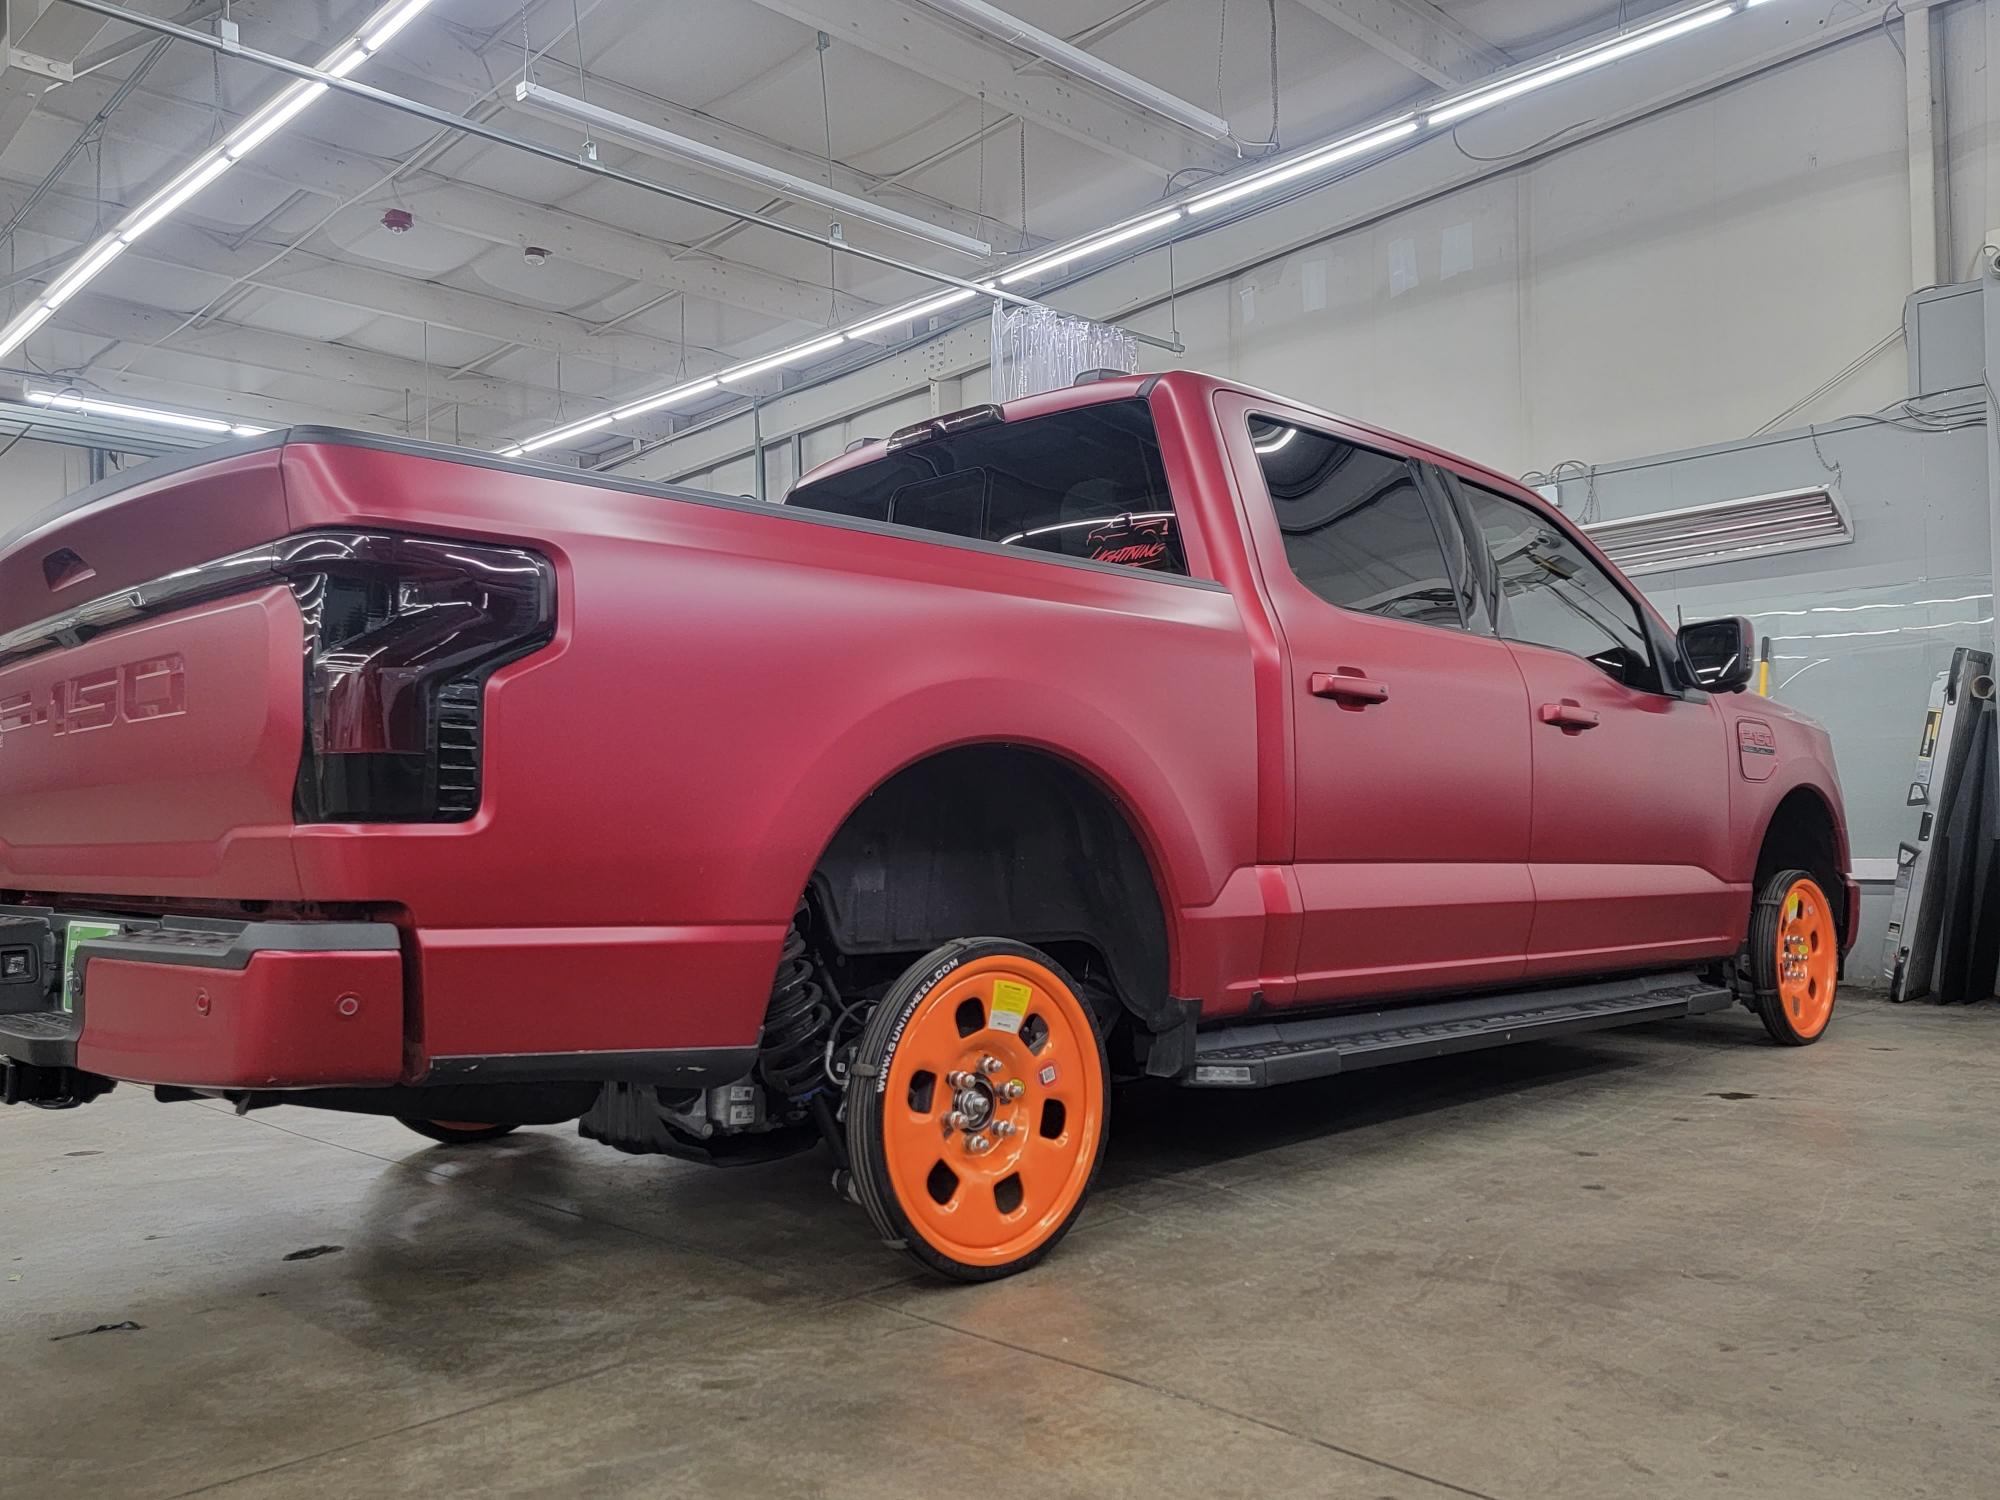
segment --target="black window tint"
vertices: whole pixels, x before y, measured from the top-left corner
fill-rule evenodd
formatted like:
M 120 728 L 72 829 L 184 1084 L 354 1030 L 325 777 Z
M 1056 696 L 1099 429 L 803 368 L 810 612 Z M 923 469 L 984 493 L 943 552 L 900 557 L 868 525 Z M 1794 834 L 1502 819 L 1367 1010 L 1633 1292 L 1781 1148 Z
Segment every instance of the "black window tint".
M 869 463 L 796 486 L 785 499 L 788 505 L 980 539 L 1042 552 L 1180 574 L 1188 571 L 1150 411 L 1142 401 L 1122 401 L 966 430 L 913 445 Z
M 1423 623 L 1463 628 L 1458 603 L 1432 513 L 1409 462 L 1309 430 L 1263 418 L 1251 418 L 1251 436 L 1294 574 L 1315 594 L 1340 607 Z
M 1562 531 L 1530 507 L 1472 485 L 1462 485 L 1464 495 L 1491 554 L 1497 572 L 1499 632 L 1507 638 L 1562 650 L 1588 659 L 1622 681 L 1643 685 L 1651 676 L 1651 656 L 1637 607 L 1594 560 Z

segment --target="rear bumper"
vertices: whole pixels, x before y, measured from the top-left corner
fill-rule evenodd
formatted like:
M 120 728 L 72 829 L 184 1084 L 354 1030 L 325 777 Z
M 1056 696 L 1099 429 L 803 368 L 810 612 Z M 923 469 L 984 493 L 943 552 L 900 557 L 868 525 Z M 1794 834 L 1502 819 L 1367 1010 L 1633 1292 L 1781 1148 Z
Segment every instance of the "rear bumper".
M 377 1086 L 396 1083 L 404 1067 L 402 956 L 397 928 L 388 923 L 248 923 L 172 922 L 81 943 L 75 954 L 71 1009 L 60 1007 L 63 916 L 48 914 L 48 982 L 39 1008 L 0 1014 L 0 1056 L 45 1072 L 65 1070 L 123 1081 L 222 1089 Z
M 784 927 L 776 925 L 688 928 L 418 930 L 409 935 L 388 921 L 232 922 L 193 918 L 121 918 L 127 930 L 76 944 L 68 1010 L 61 1003 L 68 923 L 94 919 L 36 907 L 0 906 L 0 1058 L 11 1063 L 5 1103 L 93 1097 L 110 1080 L 218 1091 L 339 1090 L 463 1084 L 613 1081 L 707 1088 L 743 1077 L 756 1061 L 763 1005 Z

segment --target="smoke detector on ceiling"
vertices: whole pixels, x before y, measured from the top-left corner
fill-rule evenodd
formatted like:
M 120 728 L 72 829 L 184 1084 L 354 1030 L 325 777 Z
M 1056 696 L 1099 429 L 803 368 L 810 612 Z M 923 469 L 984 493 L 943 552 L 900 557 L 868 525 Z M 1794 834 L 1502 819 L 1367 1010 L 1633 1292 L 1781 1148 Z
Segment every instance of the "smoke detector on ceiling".
M 393 208 L 384 212 L 381 220 L 383 227 L 393 233 L 401 234 L 409 232 L 414 226 L 414 216 L 410 211 L 400 208 Z
M 526 264 L 532 267 L 539 267 L 545 264 L 550 257 L 550 253 L 546 248 L 534 245 L 524 246 L 523 255 Z

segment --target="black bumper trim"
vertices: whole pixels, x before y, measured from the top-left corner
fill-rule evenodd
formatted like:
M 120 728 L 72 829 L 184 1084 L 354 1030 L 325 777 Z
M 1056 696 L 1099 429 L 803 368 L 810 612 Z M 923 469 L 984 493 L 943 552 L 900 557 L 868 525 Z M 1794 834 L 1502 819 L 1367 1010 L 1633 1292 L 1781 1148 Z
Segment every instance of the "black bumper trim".
M 465 1083 L 477 1081 L 570 1081 L 621 1082 L 704 1089 L 747 1077 L 756 1062 L 759 1048 L 752 1046 L 629 1051 L 434 1057 L 424 1083 Z

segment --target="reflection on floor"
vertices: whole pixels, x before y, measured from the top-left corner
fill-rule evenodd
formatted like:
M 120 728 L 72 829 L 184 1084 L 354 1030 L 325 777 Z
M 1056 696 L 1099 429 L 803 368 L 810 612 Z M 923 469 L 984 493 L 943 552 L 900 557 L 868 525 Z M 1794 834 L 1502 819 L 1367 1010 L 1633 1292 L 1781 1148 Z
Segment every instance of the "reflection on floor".
M 0 1110 L 0 1346 L 9 1492 L 37 1496 L 449 1495 L 920 1496 L 977 1492 L 1090 1496 L 1857 1496 L 1982 1494 L 1997 1471 L 2000 1247 L 1992 1216 L 2000 1172 L 2000 1006 L 1898 1009 L 1857 997 L 1818 1048 L 1781 1051 L 1742 1013 L 1358 1076 L 1266 1095 L 1139 1093 L 1118 1099 L 1113 1153 L 1086 1223 L 1038 1273 L 986 1288 L 925 1282 L 828 1191 L 821 1158 L 727 1172 L 617 1155 L 548 1128 L 477 1149 L 437 1148 L 392 1124 L 285 1109 L 241 1119 L 208 1104 L 158 1106 L 134 1089 L 73 1114 Z

